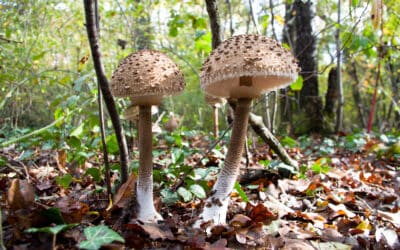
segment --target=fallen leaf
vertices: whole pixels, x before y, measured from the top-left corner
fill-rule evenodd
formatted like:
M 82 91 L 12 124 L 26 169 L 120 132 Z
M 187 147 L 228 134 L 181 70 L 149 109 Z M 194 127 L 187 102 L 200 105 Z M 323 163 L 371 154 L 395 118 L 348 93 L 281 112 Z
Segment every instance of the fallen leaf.
M 156 240 L 160 239 L 162 240 L 166 240 L 166 239 L 170 240 L 174 240 L 175 238 L 171 231 L 169 227 L 164 224 L 149 223 L 145 223 L 142 225 L 140 225 L 143 229 L 150 237 L 151 239 Z
M 13 179 L 7 193 L 7 199 L 8 203 L 12 210 L 16 210 L 20 209 L 29 208 L 32 203 L 34 202 L 35 196 L 35 192 L 33 186 L 26 180 Z
M 383 220 L 391 222 L 392 224 L 398 228 L 400 228 L 400 211 L 399 211 L 396 213 L 394 213 L 386 212 L 378 210 L 378 215 L 382 217 Z
M 131 174 L 128 179 L 118 190 L 118 191 L 114 197 L 114 203 L 110 210 L 112 211 L 113 210 L 119 208 L 119 209 L 127 207 L 128 204 L 132 197 L 134 196 L 135 192 L 136 179 L 136 175 L 132 174 Z
M 229 225 L 235 228 L 240 228 L 249 226 L 252 220 L 252 219 L 247 216 L 246 216 L 242 214 L 236 214 L 233 219 L 229 221 Z
M 252 209 L 249 215 L 249 216 L 253 221 L 254 222 L 261 222 L 266 225 L 270 224 L 271 222 L 272 221 L 277 219 L 278 217 L 278 216 L 274 214 L 266 207 L 262 204 L 261 203 L 252 208 Z
M 375 233 L 376 242 L 383 246 L 388 246 L 392 249 L 400 249 L 400 247 L 399 236 L 397 232 L 391 229 L 378 228 Z

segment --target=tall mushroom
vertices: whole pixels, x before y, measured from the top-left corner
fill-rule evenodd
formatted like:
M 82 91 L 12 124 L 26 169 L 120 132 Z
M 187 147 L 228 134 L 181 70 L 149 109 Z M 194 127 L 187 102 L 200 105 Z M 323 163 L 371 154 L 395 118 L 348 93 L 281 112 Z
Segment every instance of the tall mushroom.
M 120 62 L 118 67 L 113 74 L 111 81 L 111 90 L 113 94 L 118 97 L 130 97 L 133 105 L 139 106 L 139 122 L 138 126 L 139 136 L 139 163 L 138 178 L 136 190 L 136 194 L 138 209 L 138 218 L 142 221 L 149 222 L 158 220 L 163 218 L 156 210 L 153 203 L 153 187 L 152 164 L 152 134 L 151 111 L 151 106 L 160 104 L 162 100 L 163 96 L 175 94 L 182 91 L 185 85 L 183 76 L 176 64 L 169 59 L 166 55 L 158 51 L 147 50 L 143 50 L 138 52 L 131 54 Z
M 225 224 L 229 197 L 239 173 L 239 167 L 246 135 L 250 107 L 252 99 L 258 97 L 263 93 L 287 86 L 297 78 L 299 69 L 295 59 L 291 53 L 274 40 L 263 36 L 255 35 L 240 35 L 229 38 L 218 46 L 211 54 L 205 62 L 201 70 L 201 87 L 207 94 L 219 97 L 232 98 L 237 99 L 237 105 L 235 110 L 231 138 L 224 165 L 214 186 L 212 194 L 206 201 L 204 209 L 196 226 L 200 226 L 202 222 L 212 220 L 216 224 Z
M 219 128 L 218 109 L 225 103 L 225 99 L 218 97 L 213 96 L 206 94 L 205 95 L 205 101 L 212 107 L 213 111 L 213 132 L 215 137 L 218 137 L 219 132 Z

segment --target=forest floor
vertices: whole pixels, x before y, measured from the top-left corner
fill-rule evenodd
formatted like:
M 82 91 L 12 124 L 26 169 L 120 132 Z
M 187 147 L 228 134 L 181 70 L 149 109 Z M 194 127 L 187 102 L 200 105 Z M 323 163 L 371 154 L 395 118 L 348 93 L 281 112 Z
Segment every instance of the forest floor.
M 397 150 L 394 154 L 388 137 L 373 138 L 366 135 L 346 136 L 330 139 L 315 135 L 296 140 L 288 138 L 281 138 L 291 156 L 299 162 L 301 166 L 297 174 L 291 174 L 268 147 L 261 143 L 250 149 L 248 167 L 243 157 L 240 185 L 232 194 L 227 218 L 228 224 L 224 226 L 203 225 L 203 229 L 192 229 L 192 223 L 197 219 L 205 200 L 181 191 L 176 199 L 177 190 L 197 178 L 188 179 L 188 169 L 204 169 L 221 165 L 224 146 L 205 155 L 198 152 L 206 152 L 210 144 L 207 136 L 182 136 L 185 148 L 191 148 L 190 154 L 183 154 L 181 165 L 187 167 L 179 170 L 175 160 L 167 161 L 174 154 L 185 149 L 181 145 L 173 150 L 159 142 L 154 155 L 155 168 L 160 174 L 155 175 L 156 204 L 165 220 L 159 223 L 147 224 L 134 220 L 132 201 L 135 177 L 131 176 L 114 197 L 114 203 L 110 204 L 100 175 L 88 174 L 87 169 L 100 167 L 101 157 L 92 156 L 82 163 L 68 162 L 68 150 L 44 150 L 40 147 L 31 149 L 29 156 L 13 147 L 0 149 L 0 181 L 2 234 L 0 239 L 8 249 L 78 249 L 79 243 L 85 240 L 101 241 L 105 233 L 89 238 L 86 229 L 90 227 L 103 224 L 117 232 L 124 238 L 124 243 L 115 242 L 103 245 L 102 249 L 144 248 L 153 249 L 241 249 L 245 248 L 266 249 L 400 249 L 399 237 L 400 231 L 400 158 Z M 211 188 L 217 175 L 213 171 L 207 179 L 202 180 Z M 169 201 L 167 193 L 176 198 L 173 202 Z M 173 173 L 166 171 L 167 166 L 177 172 Z M 117 178 L 116 173 L 112 178 L 113 184 Z

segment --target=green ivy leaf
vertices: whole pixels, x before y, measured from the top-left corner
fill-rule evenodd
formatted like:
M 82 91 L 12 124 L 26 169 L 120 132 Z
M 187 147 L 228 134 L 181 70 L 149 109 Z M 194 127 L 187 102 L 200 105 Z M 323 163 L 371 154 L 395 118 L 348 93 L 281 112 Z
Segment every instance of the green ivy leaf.
M 197 197 L 201 199 L 207 198 L 206 197 L 206 193 L 203 187 L 197 184 L 194 184 L 189 187 L 191 188 L 189 188 L 192 193 Z
M 192 200 L 193 197 L 191 192 L 187 190 L 187 189 L 183 187 L 179 187 L 177 191 L 178 194 L 182 197 L 185 202 L 187 202 L 191 200 Z
M 178 201 L 179 199 L 179 197 L 177 193 L 172 191 L 168 189 L 163 189 L 162 191 L 161 189 L 161 194 L 163 198 L 164 199 L 162 199 L 165 204 L 172 204 Z
M 112 243 L 110 242 L 116 241 L 124 243 L 125 241 L 119 234 L 111 229 L 104 225 L 100 225 L 98 226 L 94 226 L 85 228 L 84 231 L 85 236 L 87 240 L 86 241 L 82 241 L 79 245 L 80 248 L 85 249 L 95 250 L 100 249 L 102 245 Z
M 72 175 L 70 174 L 66 174 L 62 176 L 57 176 L 56 179 L 56 183 L 64 188 L 68 188 L 71 183 L 73 179 Z
M 88 168 L 85 173 L 85 175 L 90 175 L 96 182 L 100 182 L 101 180 L 101 172 L 99 168 Z
M 288 136 L 285 136 L 281 141 L 281 142 L 283 146 L 287 146 L 291 148 L 293 148 L 297 147 L 298 144 L 296 140 Z

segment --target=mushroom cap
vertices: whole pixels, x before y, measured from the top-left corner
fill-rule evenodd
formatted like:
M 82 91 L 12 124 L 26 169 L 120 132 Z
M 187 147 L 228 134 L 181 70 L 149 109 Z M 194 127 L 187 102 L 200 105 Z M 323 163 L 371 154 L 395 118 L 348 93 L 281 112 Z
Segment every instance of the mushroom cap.
M 142 50 L 131 54 L 121 61 L 112 76 L 110 85 L 112 94 L 117 97 L 130 97 L 134 105 L 157 105 L 161 103 L 163 96 L 176 94 L 182 91 L 185 86 L 183 75 L 176 64 L 162 52 L 150 50 Z
M 289 50 L 285 49 L 276 41 L 270 38 L 258 35 L 238 35 L 230 38 L 221 43 L 210 55 L 202 66 L 201 73 L 201 88 L 208 94 L 221 97 L 242 98 L 253 98 L 257 97 L 262 93 L 285 87 L 295 80 L 298 76 L 299 68 L 296 60 Z
M 226 100 L 220 97 L 213 96 L 206 94 L 205 95 L 205 101 L 210 105 L 218 108 L 225 104 Z

